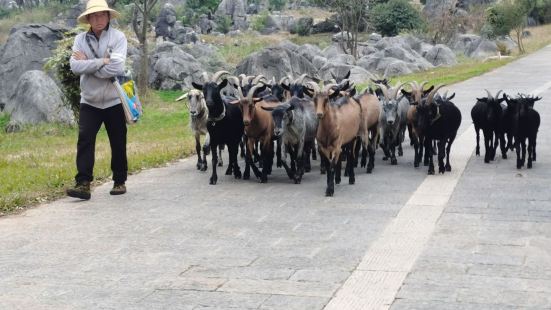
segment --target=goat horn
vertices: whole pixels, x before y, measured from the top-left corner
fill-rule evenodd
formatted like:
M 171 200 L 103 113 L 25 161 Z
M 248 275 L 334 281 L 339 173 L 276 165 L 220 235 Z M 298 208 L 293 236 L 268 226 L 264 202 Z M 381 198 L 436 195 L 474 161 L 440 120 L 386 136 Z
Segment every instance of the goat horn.
M 442 98 L 444 99 L 442 100 L 447 100 L 448 96 L 447 98 L 448 92 L 448 90 L 446 90 Z
M 217 72 L 212 76 L 212 82 L 213 82 L 217 83 L 219 78 L 224 74 L 231 74 L 227 71 L 222 70 Z
M 183 99 L 188 96 L 188 93 L 185 93 L 176 99 L 175 100 L 175 101 L 179 101 Z
M 306 81 L 306 86 L 311 86 L 309 87 L 313 89 L 315 93 L 319 93 L 320 92 L 320 88 L 318 84 L 312 81 L 308 81 L 307 83 Z
M 499 98 L 500 93 L 504 90 L 499 90 L 495 96 L 494 98 L 496 99 L 500 99 Z
M 330 89 L 335 86 L 339 84 L 330 83 L 330 84 L 325 85 L 322 90 L 322 92 L 329 92 Z
M 407 84 L 408 83 L 399 83 L 398 86 L 397 86 L 392 90 L 394 90 L 392 94 L 392 99 L 397 99 L 397 97 L 398 93 L 403 86 Z
M 303 74 L 297 78 L 293 83 L 296 84 L 300 83 L 302 84 L 305 77 L 306 79 L 307 75 L 308 74 Z
M 431 105 L 434 97 L 436 93 L 437 93 L 439 89 L 445 86 L 445 84 L 440 84 L 432 90 L 429 94 L 427 98 L 427 105 Z
M 257 76 L 253 79 L 252 84 L 258 84 L 262 78 L 263 79 L 266 80 L 266 78 L 261 74 Z
M 208 73 L 206 71 L 202 73 L 202 77 L 204 81 L 204 83 L 208 83 L 209 81 Z
M 285 76 L 280 79 L 278 84 L 284 84 L 284 81 L 289 81 L 289 76 Z
M 493 97 L 489 91 L 487 90 L 489 89 L 485 89 L 486 93 L 487 91 L 488 99 L 493 99 Z
M 252 104 L 254 93 L 257 89 L 263 86 L 263 85 L 258 84 L 256 85 L 255 85 L 250 89 L 248 93 L 247 98 L 250 104 L 251 102 Z
M 388 100 L 390 99 L 388 92 L 388 88 L 383 84 L 376 84 L 381 90 L 383 93 L 384 97 Z
M 241 88 L 239 78 L 234 76 L 231 76 L 227 77 L 228 80 L 237 91 L 239 99 L 243 99 L 242 89 Z

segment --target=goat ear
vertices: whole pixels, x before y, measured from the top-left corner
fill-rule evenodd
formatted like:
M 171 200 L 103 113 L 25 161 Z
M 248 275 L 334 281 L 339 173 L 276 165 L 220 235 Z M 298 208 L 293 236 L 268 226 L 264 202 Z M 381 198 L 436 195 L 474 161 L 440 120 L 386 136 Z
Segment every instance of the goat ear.
M 338 97 L 340 95 L 340 91 L 335 91 L 329 95 L 330 100 L 331 99 L 334 99 Z
M 313 97 L 313 91 L 310 89 L 305 87 L 303 91 L 304 91 L 304 93 L 310 97 Z
M 349 96 L 352 97 L 356 94 L 356 89 L 354 86 L 349 92 Z
M 538 101 L 542 99 L 542 97 L 536 97 L 535 99 L 534 97 L 534 102 Z
M 192 82 L 192 86 L 196 89 L 201 90 L 203 90 L 203 85 L 198 84 L 194 82 Z
M 269 112 L 273 111 L 275 109 L 272 107 L 267 107 L 261 106 L 261 110 L 262 109 Z
M 228 81 L 229 80 L 225 79 L 219 84 L 218 85 L 219 89 L 225 88 L 227 86 L 228 82 Z
M 253 102 L 255 103 L 259 102 L 263 100 L 263 98 L 253 98 Z
M 237 100 L 230 101 L 229 103 L 233 105 L 240 103 L 240 100 L 237 99 Z
M 290 91 L 290 88 L 288 84 L 281 84 L 281 86 L 284 90 L 289 91 Z
M 403 89 L 401 89 L 401 93 L 405 96 L 409 98 L 410 96 L 411 98 L 412 92 L 408 92 L 407 90 Z
M 455 97 L 455 93 L 454 93 L 449 97 L 447 99 L 448 101 L 454 98 Z

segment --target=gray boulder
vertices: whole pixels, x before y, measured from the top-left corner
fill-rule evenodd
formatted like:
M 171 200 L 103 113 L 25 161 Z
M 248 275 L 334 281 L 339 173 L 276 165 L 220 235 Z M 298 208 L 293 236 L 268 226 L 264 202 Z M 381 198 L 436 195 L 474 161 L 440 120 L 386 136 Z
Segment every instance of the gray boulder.
M 385 66 L 383 77 L 391 77 L 399 75 L 403 75 L 412 73 L 411 67 L 406 62 L 399 60 L 394 60 L 389 64 Z
M 10 117 L 10 121 L 8 125 L 7 131 L 17 131 L 21 125 L 32 124 L 37 124 L 42 122 L 46 122 L 50 123 L 55 122 L 69 124 L 75 124 L 74 115 L 70 109 L 63 105 L 62 97 L 62 93 L 55 83 L 45 72 L 38 70 L 29 70 L 22 74 L 18 80 L 16 86 L 16 90 L 9 100 L 12 110 Z
M 289 15 L 276 14 L 272 14 L 271 17 L 277 24 L 279 29 L 284 31 L 288 31 L 292 29 L 292 28 L 296 23 L 295 19 L 293 16 Z
M 430 20 L 436 18 L 440 18 L 449 12 L 449 11 L 454 9 L 455 7 L 456 0 L 426 0 L 425 6 L 423 8 L 422 13 Z
M 193 56 L 200 63 L 202 68 L 209 72 L 215 72 L 221 70 L 228 70 L 230 69 L 223 58 L 220 54 L 215 46 L 198 42 L 194 44 L 187 44 L 179 45 L 178 47 L 185 52 Z
M 279 43 L 277 46 L 287 49 L 288 49 L 296 53 L 299 53 L 302 47 L 290 41 L 286 40 L 284 41 Z
M 479 38 L 479 39 L 471 43 L 468 48 L 464 53 L 469 57 L 477 59 L 483 59 L 487 57 L 497 55 L 498 51 L 496 43 L 485 38 Z
M 432 49 L 427 52 L 424 56 L 432 65 L 437 66 L 451 66 L 457 64 L 455 53 L 451 49 L 445 45 L 441 44 L 436 44 Z
M 480 38 L 480 36 L 473 34 L 460 34 L 455 37 L 450 45 L 453 50 L 457 52 L 460 52 L 466 54 L 466 52 L 469 48 L 472 43 L 478 41 Z
M 191 28 L 182 26 L 178 23 L 176 23 L 176 25 L 173 30 L 171 34 L 171 39 L 169 40 L 177 44 L 180 44 L 195 43 L 199 41 L 199 35 Z
M 216 16 L 220 16 L 222 17 L 226 16 L 230 17 L 236 29 L 241 29 L 243 30 L 247 28 L 242 28 L 247 25 L 246 20 L 245 0 L 222 0 L 217 9 L 215 13 Z
M 321 69 L 324 65 L 328 63 L 328 59 L 322 56 L 317 55 L 312 59 L 312 63 L 317 70 Z
M 9 98 L 14 94 L 19 77 L 25 72 L 31 70 L 42 70 L 46 58 L 51 57 L 51 52 L 56 46 L 56 41 L 62 38 L 67 29 L 58 25 L 50 24 L 46 25 L 32 24 L 15 27 L 12 29 L 9 37 L 0 55 L 0 105 L 4 104 L 9 113 L 11 108 L 7 103 Z
M 337 33 L 332 36 L 332 41 L 335 42 L 340 42 L 347 41 L 351 40 L 352 36 L 349 32 L 345 31 L 343 31 L 338 33 Z
M 238 64 L 234 73 L 236 75 L 242 74 L 253 75 L 261 74 L 270 79 L 273 77 L 277 80 L 289 75 L 295 77 L 305 73 L 315 78 L 317 70 L 309 60 L 302 56 L 288 49 L 277 46 L 266 48 L 253 54 Z
M 364 83 L 375 76 L 363 68 L 358 66 L 342 64 L 328 63 L 318 71 L 319 78 L 325 81 L 329 81 L 335 77 L 343 77 L 349 72 L 351 73 L 349 79 L 355 83 Z
M 150 58 L 150 67 L 149 84 L 153 89 L 175 90 L 179 90 L 183 88 L 192 88 L 191 82 L 200 79 L 202 72 L 205 71 L 199 62 L 191 55 L 187 53 L 176 44 L 169 42 L 165 42 L 158 45 L 154 53 Z
M 334 44 L 327 47 L 321 52 L 322 56 L 323 56 L 329 59 L 336 56 L 337 55 L 342 54 L 346 53 L 345 52 L 341 46 L 339 45 Z
M 171 37 L 172 31 L 176 22 L 176 12 L 173 5 L 167 2 L 160 11 L 155 24 L 155 31 L 156 37 L 163 37 L 165 40 Z
M 321 51 L 319 47 L 315 45 L 309 44 L 305 44 L 301 46 L 300 47 L 297 52 L 299 54 L 303 56 L 310 61 L 313 61 L 314 57 L 315 57 L 321 54 Z
M 355 65 L 356 63 L 354 56 L 347 54 L 339 54 L 335 56 L 329 59 L 328 58 L 329 62 L 336 64 Z

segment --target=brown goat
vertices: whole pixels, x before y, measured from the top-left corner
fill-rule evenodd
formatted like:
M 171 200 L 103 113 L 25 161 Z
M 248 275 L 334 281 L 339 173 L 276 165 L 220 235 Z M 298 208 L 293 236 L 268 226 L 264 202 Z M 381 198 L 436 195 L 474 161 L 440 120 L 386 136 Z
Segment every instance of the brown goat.
M 349 184 L 355 184 L 355 178 L 353 168 L 354 144 L 362 126 L 361 124 L 362 120 L 361 115 L 362 110 L 360 104 L 352 98 L 353 93 L 333 91 L 334 84 L 326 85 L 321 91 L 316 84 L 312 84 L 314 91 L 314 95 L 313 99 L 319 123 L 317 131 L 316 138 L 322 158 L 322 164 L 326 165 L 327 177 L 327 181 L 326 196 L 333 196 L 335 183 L 340 184 L 341 156 L 344 147 L 348 148 L 347 153 L 347 168 L 349 179 Z M 337 99 L 339 95 L 344 96 Z
M 254 97 L 254 93 L 261 90 L 267 86 L 262 85 L 255 85 L 249 91 L 246 98 L 240 95 L 241 99 L 230 102 L 233 104 L 239 104 L 243 115 L 243 123 L 245 127 L 244 132 L 247 138 L 246 159 L 246 165 L 243 177 L 245 179 L 250 179 L 250 169 L 252 168 L 255 175 L 263 183 L 267 183 L 267 176 L 271 171 L 273 156 L 273 144 L 272 139 L 274 127 L 273 119 L 271 113 L 260 108 L 261 107 L 272 108 L 278 105 L 280 102 L 267 102 L 260 98 Z M 262 160 L 262 172 L 256 167 L 252 159 L 252 154 L 256 142 L 260 143 L 261 156 Z M 242 93 L 240 89 L 238 93 Z
M 369 161 L 366 165 L 366 154 L 362 154 L 362 161 L 361 166 L 363 167 L 367 165 L 366 173 L 371 173 L 374 167 L 374 163 L 375 151 L 377 147 L 377 141 L 379 138 L 379 121 L 381 110 L 377 96 L 368 92 L 364 92 L 358 99 L 361 107 L 361 119 L 362 117 L 360 132 L 364 136 L 361 136 L 362 142 L 364 149 L 362 153 L 367 152 L 369 155 Z
M 402 92 L 410 102 L 410 106 L 407 115 L 407 124 L 410 135 L 411 144 L 413 144 L 415 150 L 414 167 L 418 167 L 422 157 L 423 157 L 424 137 L 417 125 L 417 109 L 418 105 L 422 104 L 422 100 L 434 89 L 434 85 L 424 91 L 424 86 L 427 82 L 426 81 L 419 85 L 416 81 L 410 83 L 413 91 L 408 92 L 402 88 Z M 424 165 L 428 165 L 429 161 L 428 154 L 425 154 Z

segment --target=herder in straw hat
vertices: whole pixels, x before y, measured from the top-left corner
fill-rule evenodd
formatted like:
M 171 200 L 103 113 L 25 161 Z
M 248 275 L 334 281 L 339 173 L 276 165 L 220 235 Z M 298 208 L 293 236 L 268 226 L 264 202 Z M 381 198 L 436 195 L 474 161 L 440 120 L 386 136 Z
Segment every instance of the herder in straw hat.
M 118 12 L 108 7 L 106 0 L 89 0 L 86 6 L 86 10 L 78 17 L 78 22 L 90 25 L 89 31 L 77 35 L 72 49 L 73 53 L 70 59 L 71 70 L 80 77 L 81 98 L 80 103 L 79 130 L 76 159 L 77 173 L 75 177 L 76 185 L 66 191 L 69 196 L 86 200 L 91 198 L 90 184 L 93 179 L 93 170 L 95 158 L 95 143 L 97 134 L 102 124 L 104 124 L 109 138 L 111 149 L 111 169 L 113 173 L 114 188 L 109 193 L 113 195 L 124 194 L 126 190 L 125 184 L 127 177 L 127 163 L 126 146 L 127 130 L 123 108 L 117 92 L 111 81 L 112 77 L 124 74 L 124 70 L 127 51 L 127 39 L 122 32 L 110 26 L 110 20 L 121 16 Z

